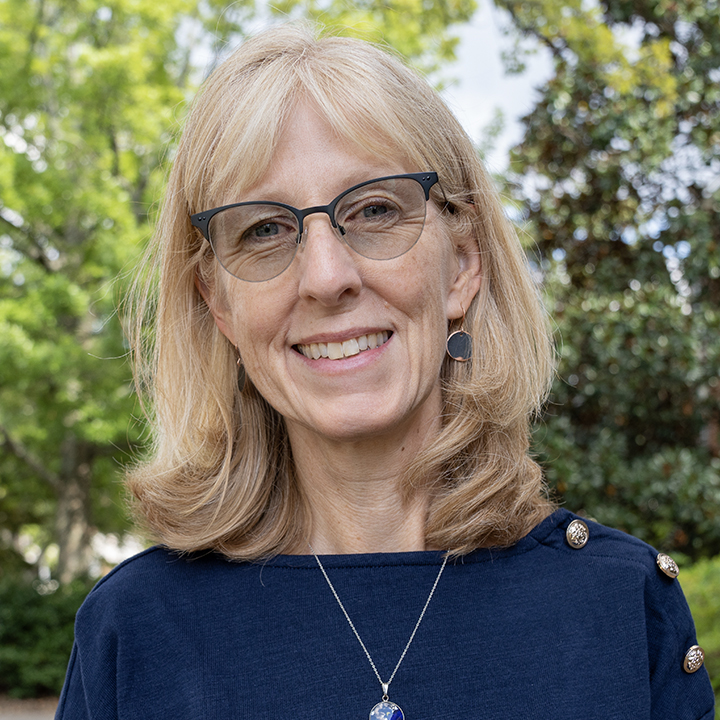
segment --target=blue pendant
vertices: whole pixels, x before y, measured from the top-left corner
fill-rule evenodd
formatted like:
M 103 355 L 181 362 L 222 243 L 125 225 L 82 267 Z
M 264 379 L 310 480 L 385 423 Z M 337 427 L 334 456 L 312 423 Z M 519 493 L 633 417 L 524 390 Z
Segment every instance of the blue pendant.
M 395 704 L 386 700 L 383 701 L 375 705 L 370 713 L 369 720 L 406 720 L 402 710 Z

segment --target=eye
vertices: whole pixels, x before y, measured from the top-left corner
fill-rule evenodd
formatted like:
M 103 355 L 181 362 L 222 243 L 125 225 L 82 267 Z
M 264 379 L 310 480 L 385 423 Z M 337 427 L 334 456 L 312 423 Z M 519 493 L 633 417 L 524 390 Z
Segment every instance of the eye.
M 344 226 L 367 227 L 384 227 L 389 223 L 396 223 L 403 214 L 401 208 L 397 202 L 387 197 L 381 197 L 376 194 L 363 198 L 355 199 L 352 203 L 342 208 L 340 214 L 341 221 Z
M 363 217 L 368 218 L 374 218 L 384 214 L 388 212 L 387 206 L 379 204 L 374 204 L 363 208 L 362 213 Z
M 278 242 L 284 242 L 290 240 L 294 241 L 297 234 L 297 229 L 293 223 L 284 218 L 275 218 L 271 219 L 265 219 L 254 224 L 242 231 L 239 238 L 240 244 L 256 244 L 269 241 Z
M 277 223 L 264 223 L 264 224 L 256 226 L 245 233 L 259 238 L 271 237 L 269 236 L 279 235 L 280 230 Z

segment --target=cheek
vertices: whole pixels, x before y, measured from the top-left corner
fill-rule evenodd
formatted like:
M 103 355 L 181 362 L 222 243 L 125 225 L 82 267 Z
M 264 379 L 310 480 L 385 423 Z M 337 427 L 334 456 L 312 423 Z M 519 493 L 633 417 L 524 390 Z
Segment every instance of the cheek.
M 283 318 L 286 314 L 280 293 L 269 292 L 264 288 L 249 286 L 228 294 L 228 302 L 235 342 L 249 370 L 255 364 L 261 362 L 271 345 L 282 343 Z
M 440 251 L 409 254 L 402 270 L 389 286 L 398 303 L 403 305 L 407 313 L 427 324 L 441 328 L 442 333 L 447 324 L 447 315 L 446 306 L 450 288 L 459 268 L 457 260 L 447 240 L 443 237 L 433 238 L 431 249 Z

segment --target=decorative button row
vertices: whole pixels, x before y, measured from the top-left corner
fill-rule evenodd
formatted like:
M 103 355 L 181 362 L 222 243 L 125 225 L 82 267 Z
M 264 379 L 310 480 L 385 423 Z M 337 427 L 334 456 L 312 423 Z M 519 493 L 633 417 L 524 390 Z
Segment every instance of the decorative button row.
M 581 520 L 577 519 L 569 523 L 566 533 L 566 539 L 571 548 L 578 549 L 584 547 L 588 541 L 589 537 L 589 530 L 587 524 Z
M 569 546 L 575 549 L 580 549 L 587 544 L 589 537 L 589 530 L 587 524 L 581 520 L 575 519 L 568 526 L 566 532 L 566 539 Z M 690 674 L 694 673 L 704 665 L 704 652 L 700 646 L 694 645 L 686 652 L 683 663 L 683 669 Z M 664 553 L 659 553 L 656 558 L 657 566 L 664 574 L 673 579 L 677 578 L 679 574 L 679 568 L 676 562 L 668 555 Z
M 686 653 L 683 663 L 683 669 L 688 673 L 694 673 L 702 667 L 704 662 L 704 651 L 700 646 L 694 645 Z

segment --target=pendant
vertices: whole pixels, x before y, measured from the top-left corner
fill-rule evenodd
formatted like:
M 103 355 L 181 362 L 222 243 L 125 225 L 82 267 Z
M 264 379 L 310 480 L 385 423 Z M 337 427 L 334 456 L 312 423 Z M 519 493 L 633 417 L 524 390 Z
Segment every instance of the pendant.
M 387 700 L 384 700 L 374 706 L 370 714 L 369 720 L 405 720 L 404 714 L 400 707 L 394 703 Z

